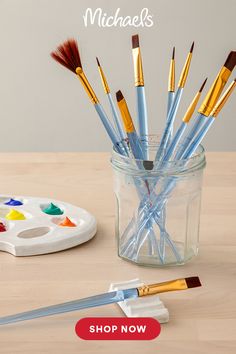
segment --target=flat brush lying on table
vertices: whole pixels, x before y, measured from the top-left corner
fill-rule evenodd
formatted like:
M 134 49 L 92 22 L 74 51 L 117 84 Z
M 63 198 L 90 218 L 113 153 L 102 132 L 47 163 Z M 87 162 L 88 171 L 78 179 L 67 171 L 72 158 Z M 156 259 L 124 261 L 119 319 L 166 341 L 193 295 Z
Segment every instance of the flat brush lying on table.
M 159 294 L 160 293 L 179 290 L 185 290 L 191 288 L 200 287 L 201 285 L 200 281 L 198 277 L 189 277 L 165 282 L 148 285 L 141 286 L 141 287 L 122 290 L 115 291 L 101 294 L 81 299 L 59 304 L 37 309 L 30 311 L 20 313 L 4 317 L 0 317 L 0 325 L 10 324 L 11 323 L 34 319 L 36 318 L 49 316 L 57 314 L 75 311 L 115 303 L 129 299 Z

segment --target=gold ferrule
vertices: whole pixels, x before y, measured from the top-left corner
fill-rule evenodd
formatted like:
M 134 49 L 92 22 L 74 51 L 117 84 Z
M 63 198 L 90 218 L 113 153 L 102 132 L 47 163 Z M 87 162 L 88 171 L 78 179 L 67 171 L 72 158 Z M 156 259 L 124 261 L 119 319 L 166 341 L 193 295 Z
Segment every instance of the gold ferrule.
M 93 104 L 97 104 L 99 101 L 89 82 L 83 71 L 81 67 L 77 67 L 76 69 L 76 73 L 82 84 L 84 88 L 87 93 Z
M 133 49 L 132 48 L 133 58 L 134 70 L 135 82 L 135 86 L 144 86 L 144 79 L 143 72 L 141 55 L 140 48 L 138 47 Z
M 138 292 L 138 296 L 140 297 L 144 296 L 153 295 L 165 292 L 180 290 L 184 290 L 188 288 L 185 279 L 176 279 L 178 280 L 169 281 L 161 283 L 154 284 L 141 286 L 142 287 L 137 288 Z
M 168 86 L 168 91 L 171 92 L 175 92 L 175 61 L 176 60 L 172 59 L 170 65 L 169 75 Z
M 199 93 L 198 91 L 197 93 L 189 106 L 182 120 L 184 121 L 182 122 L 188 123 L 192 117 L 192 116 L 194 112 L 198 102 L 201 95 L 200 91 Z
M 209 116 L 216 103 L 217 102 L 222 91 L 231 73 L 231 71 L 227 68 L 223 66 L 206 96 L 198 111 L 200 113 L 206 115 L 204 116 Z
M 130 113 L 127 105 L 125 99 L 122 99 L 122 100 L 118 102 L 118 105 L 121 115 L 125 129 L 125 130 L 127 133 L 131 133 L 135 131 L 135 129 Z
M 210 115 L 214 117 L 217 117 L 221 110 L 224 106 L 236 86 L 236 81 L 233 81 L 222 96 L 218 101 L 212 111 Z
M 101 67 L 102 66 L 98 66 L 98 68 L 100 75 L 103 87 L 106 94 L 110 93 L 110 89 L 107 82 L 105 75 Z
M 186 60 L 185 64 L 181 73 L 179 81 L 178 86 L 179 87 L 183 88 L 185 85 L 187 78 L 189 70 L 192 57 L 192 53 L 189 53 Z

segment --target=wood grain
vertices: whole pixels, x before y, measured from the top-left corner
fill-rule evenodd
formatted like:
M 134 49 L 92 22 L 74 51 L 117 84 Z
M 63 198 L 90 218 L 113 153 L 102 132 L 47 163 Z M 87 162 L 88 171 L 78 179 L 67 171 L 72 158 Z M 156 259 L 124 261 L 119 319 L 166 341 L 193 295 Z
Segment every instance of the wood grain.
M 161 297 L 170 311 L 170 322 L 162 326 L 162 333 L 158 339 L 148 342 L 85 342 L 75 336 L 74 327 L 77 320 L 85 316 L 122 316 L 119 308 L 114 305 L 11 325 L 0 328 L 0 353 L 18 354 L 39 353 L 75 354 L 80 353 L 92 354 L 97 353 L 108 353 L 117 354 L 123 352 L 133 354 L 157 352 L 163 354 L 188 353 L 199 354 L 223 354 L 236 352 L 236 340 L 235 333 L 236 325 L 235 286 L 236 252 L 235 221 L 236 203 L 236 153 L 208 153 L 204 180 L 200 235 L 200 254 L 196 259 L 187 265 L 175 268 L 157 269 L 141 268 L 117 258 L 114 234 L 114 201 L 112 187 L 112 174 L 108 153 L 29 153 L 7 154 L 1 153 L 0 158 L 0 178 L 1 194 L 42 196 L 62 200 L 81 206 L 94 214 L 98 221 L 98 232 L 94 239 L 87 243 L 73 249 L 49 255 L 19 258 L 0 252 L 0 314 L 4 315 L 86 296 L 105 291 L 111 282 L 126 280 L 138 277 L 146 282 L 161 281 L 172 278 L 199 275 L 203 284 L 202 288 L 181 292 L 163 294 Z

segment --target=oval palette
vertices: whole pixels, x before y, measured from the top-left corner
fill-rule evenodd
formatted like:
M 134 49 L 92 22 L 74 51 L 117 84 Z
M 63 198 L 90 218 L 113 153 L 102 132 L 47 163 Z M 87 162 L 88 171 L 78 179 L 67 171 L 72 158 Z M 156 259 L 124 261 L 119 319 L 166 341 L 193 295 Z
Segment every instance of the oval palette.
M 10 253 L 15 256 L 30 256 L 50 253 L 59 251 L 74 247 L 91 239 L 96 234 L 97 226 L 95 217 L 85 210 L 74 205 L 60 201 L 42 198 L 19 196 L 0 196 L 0 210 L 2 211 L 0 217 L 0 250 Z

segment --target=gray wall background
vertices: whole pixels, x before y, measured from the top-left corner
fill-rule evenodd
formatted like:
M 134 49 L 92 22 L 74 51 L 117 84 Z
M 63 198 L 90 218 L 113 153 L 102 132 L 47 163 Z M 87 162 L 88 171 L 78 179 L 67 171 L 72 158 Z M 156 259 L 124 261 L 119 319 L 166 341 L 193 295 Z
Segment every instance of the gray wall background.
M 0 0 L 0 31 L 1 55 L 0 76 L 1 130 L 0 151 L 106 151 L 111 149 L 110 143 L 105 134 L 100 122 L 77 79 L 68 71 L 51 60 L 49 53 L 61 42 L 72 36 L 79 40 L 81 54 L 85 69 L 107 111 L 109 110 L 100 82 L 94 57 L 99 56 L 113 92 L 121 88 L 127 99 L 132 113 L 135 118 L 135 91 L 133 85 L 133 73 L 131 49 L 131 35 L 139 33 L 141 42 L 144 67 L 150 129 L 151 133 L 160 133 L 164 126 L 166 107 L 168 70 L 172 47 L 176 46 L 177 79 L 192 41 L 195 40 L 195 50 L 189 77 L 177 119 L 180 120 L 181 116 L 204 78 L 208 76 L 207 89 L 222 65 L 229 51 L 235 49 L 235 24 L 236 0 L 168 0 L 137 0 L 133 1 L 85 0 Z M 88 6 L 94 8 L 101 7 L 108 14 L 114 13 L 117 7 L 121 7 L 121 15 L 138 15 L 143 7 L 147 7 L 154 18 L 155 25 L 150 28 L 100 28 L 96 25 L 85 28 L 82 16 Z M 236 128 L 236 98 L 234 94 L 210 132 L 204 144 L 207 149 L 216 151 L 236 150 L 235 134 Z

